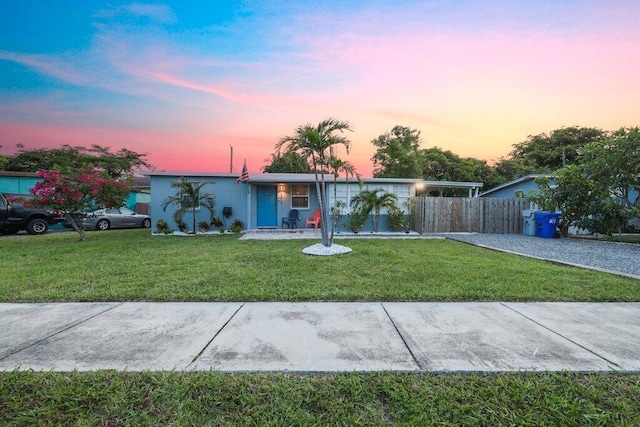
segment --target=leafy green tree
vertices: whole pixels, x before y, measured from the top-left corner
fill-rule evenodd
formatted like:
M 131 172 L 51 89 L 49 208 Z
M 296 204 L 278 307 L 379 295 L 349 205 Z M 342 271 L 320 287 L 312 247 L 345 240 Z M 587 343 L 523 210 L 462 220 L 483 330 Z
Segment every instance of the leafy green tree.
M 422 177 L 427 180 L 446 181 L 479 182 L 483 182 L 487 188 L 506 182 L 497 175 L 497 172 L 484 161 L 469 157 L 465 158 L 459 156 L 448 150 L 444 150 L 436 147 L 420 150 L 419 155 L 421 159 L 422 171 Z M 449 189 L 442 193 L 447 196 L 466 196 L 466 190 Z
M 151 169 L 152 165 L 145 160 L 146 154 L 140 154 L 127 149 L 122 149 L 115 153 L 110 152 L 109 148 L 93 144 L 90 148 L 77 146 L 64 145 L 60 148 L 48 149 L 38 149 L 28 150 L 21 144 L 17 144 L 18 152 L 13 156 L 9 156 L 4 169 L 10 171 L 35 172 L 42 170 L 57 170 L 65 174 L 73 174 L 80 170 L 95 169 L 102 171 L 111 178 L 121 178 L 133 176 L 135 172 L 143 168 Z
M 6 163 L 7 165 L 9 161 L 7 157 L 3 155 L 0 155 L 0 170 L 5 170 Z M 2 149 L 2 145 L 0 145 L 0 149 Z
M 264 167 L 263 170 L 266 173 L 311 173 L 313 172 L 310 167 L 305 158 L 301 157 L 296 151 L 292 152 L 275 153 L 271 155 L 270 164 Z
M 348 154 L 350 147 L 350 142 L 345 136 L 336 134 L 351 130 L 348 122 L 331 118 L 320 122 L 315 126 L 309 124 L 298 127 L 293 135 L 282 138 L 276 145 L 276 156 L 288 152 L 296 152 L 307 161 L 315 176 L 316 189 L 321 215 L 321 226 L 322 244 L 328 247 L 334 243 L 328 233 L 326 213 L 327 209 L 327 201 L 325 179 L 325 173 L 330 166 L 330 160 L 335 157 L 335 151 L 339 146 L 343 146 Z
M 584 147 L 579 159 L 584 166 L 587 174 L 601 181 L 605 181 L 611 192 L 628 210 L 640 215 L 638 209 L 640 205 L 640 127 L 622 128 L 614 132 L 609 136 L 601 141 L 595 142 Z
M 588 179 L 581 167 L 574 165 L 570 165 L 557 171 L 553 175 L 555 184 L 551 186 L 551 181 L 547 176 L 542 176 L 535 179 L 538 189 L 528 193 L 526 197 L 544 211 L 554 212 L 558 211 L 562 213 L 557 224 L 558 228 L 563 235 L 567 237 L 569 228 L 572 225 L 581 228 L 588 228 L 588 219 L 596 205 L 595 201 L 602 197 L 602 187 L 598 188 L 597 183 Z M 517 196 L 523 197 L 521 190 Z
M 558 227 L 563 234 L 567 237 L 569 227 L 574 226 L 600 234 L 611 235 L 619 230 L 632 215 L 635 210 L 627 208 L 620 198 L 615 197 L 606 177 L 589 172 L 589 165 L 570 165 L 553 172 L 555 185 L 551 187 L 550 180 L 546 177 L 538 177 L 535 182 L 539 185 L 538 190 L 529 192 L 526 196 L 543 210 L 550 211 L 561 211 L 561 215 Z
M 600 141 L 606 136 L 606 132 L 596 128 L 587 128 L 574 126 L 574 127 L 563 128 L 553 131 L 548 134 L 544 133 L 533 136 L 529 136 L 525 141 L 515 144 L 513 150 L 510 154 L 511 158 L 517 159 L 521 159 L 527 167 L 533 168 L 535 172 L 551 172 L 569 164 L 574 164 L 578 156 L 581 149 L 590 143 Z
M 205 207 L 210 213 L 210 218 L 209 222 L 213 221 L 215 214 L 215 195 L 210 193 L 204 193 L 203 189 L 206 185 L 211 184 L 211 181 L 206 180 L 195 183 L 190 181 L 182 177 L 172 183 L 171 187 L 176 189 L 176 193 L 172 196 L 167 197 L 162 204 L 163 212 L 170 206 L 173 205 L 178 207 L 174 215 L 175 222 L 181 222 L 182 217 L 188 212 L 192 213 L 192 228 L 194 235 L 196 232 L 196 214 L 198 207 Z
M 493 170 L 498 178 L 495 183 L 487 184 L 487 189 L 489 189 L 507 182 L 535 173 L 538 169 L 536 167 L 528 163 L 522 158 L 512 158 L 502 157 L 494 165 Z M 501 181 L 503 182 L 496 182 Z
M 377 148 L 376 152 L 372 158 L 374 169 L 374 177 L 418 178 L 420 178 L 422 173 L 418 152 L 421 144 L 420 131 L 402 126 L 395 126 L 391 131 L 382 135 L 371 141 Z
M 397 195 L 388 192 L 381 188 L 371 190 L 363 190 L 358 194 L 352 197 L 351 202 L 350 201 L 352 209 L 362 212 L 365 217 L 373 213 L 371 218 L 372 222 L 372 228 L 375 233 L 379 230 L 379 221 L 381 209 L 386 208 L 390 210 L 397 209 Z

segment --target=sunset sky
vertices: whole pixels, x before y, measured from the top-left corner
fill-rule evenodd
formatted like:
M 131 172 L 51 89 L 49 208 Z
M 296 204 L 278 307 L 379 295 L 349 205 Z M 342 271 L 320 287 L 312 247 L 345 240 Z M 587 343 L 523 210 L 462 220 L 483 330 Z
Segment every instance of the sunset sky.
M 29 148 L 100 144 L 114 150 L 126 148 L 145 154 L 158 171 L 229 172 L 230 146 L 234 149 L 233 170 L 239 172 L 245 158 L 250 172 L 260 172 L 281 136 L 291 135 L 297 126 L 331 117 L 351 122 L 352 151 L 348 157 L 362 176 L 371 176 L 374 147 L 370 141 L 398 124 L 422 131 L 423 148 L 438 146 L 458 154 L 491 161 L 507 155 L 515 144 L 533 135 L 567 126 L 598 127 L 607 130 L 640 125 L 640 5 L 637 0 L 580 1 L 406 1 L 402 0 L 298 1 L 184 1 L 145 3 L 82 0 L 54 1 L 1 0 L 0 15 L 0 154 L 14 154 L 18 142 Z

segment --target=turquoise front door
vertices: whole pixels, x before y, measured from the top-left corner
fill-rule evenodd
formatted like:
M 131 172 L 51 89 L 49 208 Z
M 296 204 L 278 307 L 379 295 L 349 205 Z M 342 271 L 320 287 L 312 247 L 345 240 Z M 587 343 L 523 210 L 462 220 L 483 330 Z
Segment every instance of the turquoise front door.
M 277 227 L 277 190 L 275 186 L 257 186 L 257 227 L 262 228 Z

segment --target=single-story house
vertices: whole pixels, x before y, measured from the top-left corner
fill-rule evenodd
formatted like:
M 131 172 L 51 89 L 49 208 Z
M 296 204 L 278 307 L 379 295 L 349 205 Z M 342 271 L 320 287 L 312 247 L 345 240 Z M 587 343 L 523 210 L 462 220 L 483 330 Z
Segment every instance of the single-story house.
M 313 211 L 319 208 L 314 174 L 263 173 L 249 174 L 247 182 L 238 182 L 238 175 L 234 173 L 205 173 L 149 172 L 144 174 L 151 178 L 151 207 L 152 229 L 156 231 L 156 224 L 159 219 L 164 220 L 173 230 L 177 229 L 173 216 L 177 206 L 170 206 L 163 210 L 162 205 L 167 198 L 176 194 L 171 184 L 182 177 L 195 183 L 209 181 L 203 188 L 203 192 L 215 195 L 216 217 L 224 221 L 227 227 L 237 218 L 245 224 L 245 229 L 258 229 L 281 228 L 286 225 L 282 221 L 292 209 L 298 209 L 300 219 L 298 227 L 304 227 L 305 219 L 313 216 Z M 447 188 L 468 188 L 470 196 L 475 191 L 475 195 L 483 183 L 446 183 L 416 179 L 392 178 L 370 178 L 362 180 L 362 185 L 355 179 L 338 178 L 335 189 L 333 175 L 325 175 L 326 193 L 328 197 L 328 207 L 333 206 L 335 200 L 344 202 L 346 206 L 344 214 L 349 213 L 349 201 L 362 190 L 371 190 L 380 188 L 397 196 L 397 206 L 406 211 L 406 202 L 416 194 L 416 183 L 431 189 L 437 189 L 443 186 Z M 203 208 L 197 211 L 197 222 L 209 220 L 209 211 Z M 382 211 L 379 231 L 388 231 L 386 211 Z M 224 219 L 222 213 L 224 207 L 231 208 L 232 215 Z M 362 231 L 367 231 L 372 228 L 369 220 Z M 188 225 L 191 221 L 185 216 L 184 220 Z

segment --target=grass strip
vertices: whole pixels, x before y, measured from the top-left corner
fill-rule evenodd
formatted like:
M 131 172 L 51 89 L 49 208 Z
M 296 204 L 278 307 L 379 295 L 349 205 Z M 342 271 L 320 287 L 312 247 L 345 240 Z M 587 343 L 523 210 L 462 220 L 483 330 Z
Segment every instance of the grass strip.
M 145 372 L 139 373 L 107 371 L 60 373 L 13 372 L 0 373 L 0 425 L 118 426 L 177 425 L 293 426 L 357 425 L 370 426 L 405 425 L 513 425 L 526 426 L 549 425 L 640 425 L 640 375 L 551 373 L 515 373 L 488 375 L 444 375 L 395 373 L 315 375 L 271 374 L 224 374 L 212 372 L 183 373 L 173 372 Z
M 423 240 L 360 239 L 340 240 L 340 244 L 354 248 L 351 254 L 329 257 L 315 257 L 302 254 L 301 249 L 317 242 L 312 240 L 241 241 L 235 236 L 203 236 L 189 237 L 151 236 L 147 229 L 88 233 L 88 242 L 78 242 L 75 233 L 61 233 L 35 237 L 16 237 L 0 239 L 0 272 L 0 302 L 99 301 L 596 301 L 640 301 L 640 286 L 637 280 L 584 269 L 556 265 L 542 261 L 488 250 L 448 240 Z

